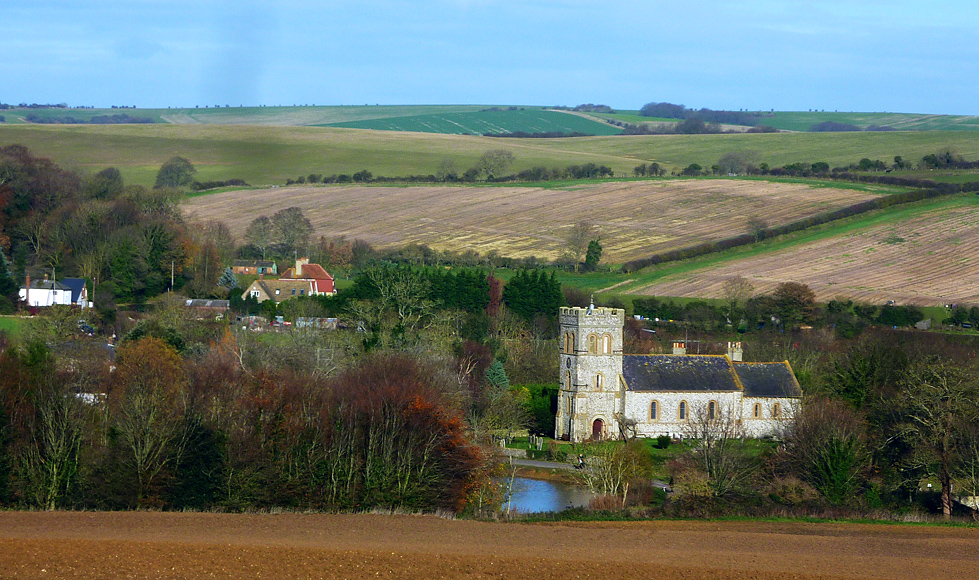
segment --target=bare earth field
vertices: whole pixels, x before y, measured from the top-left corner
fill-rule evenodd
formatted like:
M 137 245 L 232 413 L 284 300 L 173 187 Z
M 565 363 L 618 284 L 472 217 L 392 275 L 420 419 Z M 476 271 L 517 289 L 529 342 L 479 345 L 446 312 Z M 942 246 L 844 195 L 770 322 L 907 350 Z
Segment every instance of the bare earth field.
M 495 249 L 502 256 L 557 258 L 563 251 L 563 241 L 574 223 L 584 219 L 597 225 L 601 234 L 605 262 L 616 263 L 648 256 L 657 252 L 745 233 L 750 217 L 759 217 L 772 226 L 868 199 L 875 195 L 860 191 L 812 187 L 808 185 L 720 179 L 617 182 L 558 189 L 522 187 L 474 187 L 452 186 L 399 187 L 363 186 L 300 186 L 226 192 L 200 196 L 186 201 L 183 209 L 190 220 L 222 219 L 240 239 L 252 219 L 292 206 L 300 207 L 313 224 L 316 237 L 342 235 L 365 240 L 378 247 L 397 246 L 409 243 L 426 244 L 439 250 L 475 250 L 483 254 Z
M 979 304 L 979 279 L 974 271 L 979 253 L 979 205 L 973 204 L 923 212 L 904 220 L 868 228 L 779 251 L 744 259 L 729 261 L 679 276 L 665 278 L 642 288 L 630 288 L 628 292 L 664 296 L 722 298 L 724 281 L 739 274 L 748 279 L 759 293 L 769 293 L 782 281 L 802 282 L 812 287 L 818 301 L 826 301 L 841 296 L 868 303 L 882 303 L 890 299 L 902 304 L 933 306 L 949 303 Z
M 659 521 L 616 523 L 507 524 L 449 520 L 419 516 L 340 515 L 258 515 L 134 512 L 94 513 L 1 512 L 0 517 L 0 577 L 7 579 L 227 579 L 496 578 L 539 580 L 579 578 L 727 580 L 768 579 L 974 579 L 979 569 L 979 529 L 841 524 Z

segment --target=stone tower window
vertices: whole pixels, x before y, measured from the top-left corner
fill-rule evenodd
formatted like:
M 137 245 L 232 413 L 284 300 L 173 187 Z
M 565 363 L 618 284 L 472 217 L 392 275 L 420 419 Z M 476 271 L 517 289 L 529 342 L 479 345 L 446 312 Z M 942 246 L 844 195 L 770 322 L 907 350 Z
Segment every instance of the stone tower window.
M 598 336 L 594 334 L 590 334 L 588 337 L 588 354 L 598 354 L 598 344 L 599 340 Z
M 612 354 L 612 337 L 609 333 L 602 336 L 602 354 Z
M 603 386 L 604 380 L 604 376 L 600 373 L 595 375 L 595 386 L 597 390 L 601 390 Z

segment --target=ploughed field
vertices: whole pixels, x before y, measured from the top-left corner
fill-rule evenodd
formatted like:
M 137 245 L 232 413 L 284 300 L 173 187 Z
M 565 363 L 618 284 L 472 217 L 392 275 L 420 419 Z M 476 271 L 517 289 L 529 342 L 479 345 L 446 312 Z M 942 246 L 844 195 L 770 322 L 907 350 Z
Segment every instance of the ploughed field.
M 184 203 L 185 214 L 192 220 L 218 219 L 226 222 L 242 242 L 245 229 L 254 218 L 293 206 L 300 207 L 315 229 L 315 236 L 360 238 L 380 248 L 422 243 L 439 250 L 496 252 L 504 256 L 556 259 L 565 251 L 564 242 L 572 225 L 582 220 L 593 223 L 600 231 L 604 263 L 619 263 L 664 251 L 747 233 L 751 218 L 758 218 L 770 225 L 781 224 L 872 198 L 875 194 L 864 191 L 815 187 L 803 184 L 720 179 L 716 180 L 659 180 L 589 184 L 557 189 L 528 187 L 452 186 L 399 187 L 365 186 L 295 186 L 257 190 L 230 191 L 191 198 Z
M 979 567 L 979 529 L 963 528 L 842 524 L 671 521 L 505 524 L 410 516 L 291 514 L 263 515 L 137 512 L 0 512 L 0 577 L 7 579 L 225 579 L 497 578 L 539 580 L 579 578 L 733 579 L 912 579 L 917 580 L 974 578 Z
M 979 304 L 979 278 L 976 274 L 979 252 L 979 200 L 972 196 L 954 202 L 914 212 L 906 212 L 901 218 L 871 225 L 829 237 L 818 238 L 778 250 L 740 259 L 724 261 L 691 271 L 662 278 L 651 284 L 634 284 L 626 290 L 631 293 L 664 296 L 722 298 L 724 282 L 734 276 L 742 275 L 753 284 L 756 292 L 770 293 L 780 282 L 795 281 L 810 285 L 818 301 L 826 302 L 838 297 L 879 304 L 891 300 L 901 304 L 936 306 L 951 303 Z

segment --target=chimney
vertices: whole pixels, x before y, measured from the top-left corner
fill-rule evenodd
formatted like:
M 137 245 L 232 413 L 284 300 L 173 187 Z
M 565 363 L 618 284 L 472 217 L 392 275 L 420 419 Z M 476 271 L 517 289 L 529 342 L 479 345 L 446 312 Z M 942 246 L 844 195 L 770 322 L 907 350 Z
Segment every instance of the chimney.
M 296 260 L 296 263 L 294 277 L 299 278 L 301 277 L 302 273 L 302 268 L 304 261 L 302 258 Z
M 737 362 L 743 362 L 743 353 L 742 346 L 741 342 L 732 343 L 730 341 L 728 344 L 728 356 L 732 361 Z
M 263 281 L 264 279 L 264 272 L 260 272 L 262 273 L 259 273 L 259 278 L 258 276 L 259 281 Z
M 25 297 L 25 302 L 26 302 L 29 307 L 30 303 L 29 294 L 31 282 L 29 272 L 26 276 Z
M 681 342 L 673 342 L 673 355 L 686 355 L 686 350 L 685 343 Z

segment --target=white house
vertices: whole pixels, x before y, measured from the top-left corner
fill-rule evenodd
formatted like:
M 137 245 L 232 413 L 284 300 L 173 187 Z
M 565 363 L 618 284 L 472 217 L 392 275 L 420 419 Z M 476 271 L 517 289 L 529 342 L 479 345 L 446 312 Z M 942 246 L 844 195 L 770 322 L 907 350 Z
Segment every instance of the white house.
M 675 344 L 673 355 L 622 355 L 622 337 L 625 315 L 624 309 L 587 307 L 561 308 L 561 375 L 554 437 L 577 441 L 619 437 L 623 430 L 644 438 L 665 435 L 684 437 L 694 413 L 705 412 L 712 416 L 724 413 L 738 424 L 747 437 L 760 437 L 778 434 L 797 409 L 801 399 L 801 389 L 788 362 L 742 363 L 740 344 L 730 344 L 728 355 L 687 355 L 682 344 Z
M 57 305 L 76 305 L 82 308 L 92 307 L 88 297 L 86 280 L 82 278 L 66 278 L 59 282 L 47 279 L 31 281 L 29 276 L 26 281 L 26 285 L 19 290 L 19 298 L 30 306 L 37 307 L 43 307 Z

